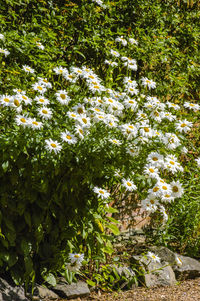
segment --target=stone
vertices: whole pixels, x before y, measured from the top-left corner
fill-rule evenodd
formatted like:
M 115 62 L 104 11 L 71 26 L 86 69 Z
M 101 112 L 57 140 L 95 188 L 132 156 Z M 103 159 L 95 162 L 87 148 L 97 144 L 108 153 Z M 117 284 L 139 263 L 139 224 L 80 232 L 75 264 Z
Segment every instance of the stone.
M 176 283 L 176 279 L 175 274 L 171 266 L 166 262 L 155 262 L 145 256 L 139 255 L 137 256 L 133 256 L 131 260 L 131 261 L 134 265 L 138 271 L 138 276 L 139 282 L 146 286 L 146 287 L 165 286 L 171 286 L 175 284 Z
M 40 285 L 36 285 L 34 289 L 33 297 L 34 295 L 34 297 L 38 297 L 38 300 L 43 299 L 49 298 L 47 299 L 49 300 L 54 300 L 59 298 L 59 296 L 54 292 L 46 287 Z
M 166 247 L 160 246 L 153 246 L 149 248 L 151 251 L 160 257 L 162 263 L 163 261 L 166 262 L 167 262 L 172 266 L 174 265 L 176 261 L 176 257 L 175 253 Z
M 150 249 L 157 255 L 160 257 L 161 261 L 164 261 L 169 263 L 172 267 L 178 280 L 191 279 L 193 279 L 197 277 L 200 277 L 200 262 L 197 260 L 190 257 L 184 256 L 178 254 L 173 252 L 167 248 L 165 247 L 151 247 Z M 176 260 L 177 256 L 180 259 L 182 264 L 180 265 L 177 264 Z
M 176 275 L 177 279 L 182 280 L 189 279 L 193 279 L 199 277 L 200 277 L 200 262 L 197 260 L 186 256 L 178 255 L 177 253 L 178 258 L 181 260 L 182 264 L 183 265 L 175 265 L 174 264 L 173 269 Z
M 52 287 L 52 290 L 55 291 L 58 296 L 62 298 L 68 298 L 68 299 L 81 297 L 88 296 L 90 293 L 87 283 L 83 282 L 84 281 L 79 281 L 76 283 L 68 284 L 62 280 L 62 282 L 58 283 L 56 286 Z
M 1 278 L 0 279 L 0 300 L 3 301 L 31 301 L 25 296 L 25 292 L 24 289 L 20 286 L 14 286 L 14 287 L 9 284 L 8 283 L 7 281 Z

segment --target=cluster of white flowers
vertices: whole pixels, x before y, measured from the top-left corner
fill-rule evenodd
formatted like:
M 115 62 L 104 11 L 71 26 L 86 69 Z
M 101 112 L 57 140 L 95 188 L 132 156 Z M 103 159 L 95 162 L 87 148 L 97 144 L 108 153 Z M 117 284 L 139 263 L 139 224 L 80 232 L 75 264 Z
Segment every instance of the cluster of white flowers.
M 104 64 L 109 64 L 111 69 L 119 65 L 127 68 L 127 75 L 122 79 L 120 90 L 115 90 L 107 87 L 96 73 L 86 66 L 69 68 L 57 66 L 53 69 L 57 82 L 62 81 L 64 88 L 60 83 L 57 90 L 47 78 L 37 77 L 37 72 L 31 67 L 27 65 L 22 66 L 22 70 L 27 74 L 27 78 L 33 73 L 37 81 L 30 85 L 30 89 L 24 91 L 19 88 L 14 89 L 11 95 L 5 94 L 0 96 L 0 105 L 5 109 L 14 109 L 16 125 L 25 129 L 39 130 L 54 127 L 62 122 L 61 128 L 57 128 L 56 137 L 44 137 L 44 151 L 57 155 L 66 149 L 74 148 L 78 145 L 81 149 L 81 143 L 92 143 L 90 132 L 95 129 L 104 129 L 104 133 L 101 139 L 101 147 L 105 146 L 118 152 L 121 148 L 131 164 L 135 165 L 145 149 L 146 158 L 137 172 L 141 172 L 147 180 L 152 183 L 151 188 L 146 189 L 146 198 L 141 201 L 141 207 L 151 212 L 159 209 L 166 221 L 167 215 L 163 206 L 167 202 L 172 202 L 175 198 L 183 196 L 183 188 L 178 178 L 183 169 L 175 152 L 180 153 L 187 151 L 182 144 L 182 140 L 179 134 L 187 133 L 193 126 L 192 122 L 177 119 L 175 113 L 181 110 L 180 106 L 171 102 L 162 103 L 156 96 L 152 96 L 152 90 L 156 88 L 156 83 L 152 80 L 144 77 L 138 82 L 131 77 L 131 72 L 138 69 L 136 60 L 120 54 L 120 51 L 110 49 L 110 55 L 119 61 L 114 62 L 106 60 Z M 120 182 L 123 189 L 131 193 L 137 190 L 134 172 L 127 176 L 120 171 L 116 171 L 116 176 Z M 93 186 L 93 191 L 100 199 L 105 200 L 109 199 L 111 193 L 101 187 Z M 80 98 L 74 96 L 73 87 L 79 88 L 81 83 L 81 90 L 87 91 L 82 98 L 80 91 Z M 196 111 L 200 109 L 199 105 L 186 102 L 183 107 Z M 115 40 L 126 46 L 128 42 L 124 37 L 119 37 Z M 167 176 L 175 178 L 169 182 Z M 167 123 L 171 127 L 160 126 Z M 200 167 L 200 157 L 196 161 Z M 137 43 L 129 39 L 130 43 Z M 170 133 L 166 130 L 170 127 Z

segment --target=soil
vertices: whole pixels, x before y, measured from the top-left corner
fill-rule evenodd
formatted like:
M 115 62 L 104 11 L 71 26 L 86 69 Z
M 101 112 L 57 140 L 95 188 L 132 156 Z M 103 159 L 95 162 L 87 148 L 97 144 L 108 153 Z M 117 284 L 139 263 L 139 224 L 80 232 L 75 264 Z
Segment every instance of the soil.
M 178 282 L 175 286 L 167 287 L 158 287 L 147 289 L 149 288 L 135 288 L 135 289 L 123 292 L 103 293 L 93 293 L 88 297 L 81 298 L 71 299 L 71 301 L 98 301 L 96 300 L 103 301 L 200 301 L 200 278 L 190 280 L 186 280 L 182 282 Z M 56 301 L 67 301 L 63 299 L 60 299 Z

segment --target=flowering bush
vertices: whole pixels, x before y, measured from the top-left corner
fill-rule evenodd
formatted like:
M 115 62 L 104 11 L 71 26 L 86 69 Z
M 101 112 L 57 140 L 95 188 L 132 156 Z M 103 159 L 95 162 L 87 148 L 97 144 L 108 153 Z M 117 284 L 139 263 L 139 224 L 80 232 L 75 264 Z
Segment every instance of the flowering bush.
M 157 87 L 161 90 L 159 84 L 143 71 L 139 79 L 140 66 L 135 58 L 141 50 L 140 44 L 131 33 L 116 36 L 105 48 L 101 45 L 103 53 L 100 66 L 94 66 L 92 58 L 82 65 L 70 49 L 68 59 L 64 59 L 65 51 L 62 40 L 59 45 L 62 49 L 55 47 L 56 39 L 53 32 L 46 29 L 45 33 L 39 37 L 34 32 L 30 32 L 13 45 L 14 31 L 0 35 L 2 65 L 7 67 L 2 75 L 2 92 L 0 97 L 1 113 L 0 118 L 2 127 L 0 136 L 1 158 L 1 246 L 1 267 L 9 269 L 16 283 L 41 275 L 48 281 L 50 271 L 56 271 L 68 262 L 68 254 L 75 250 L 86 253 L 89 258 L 105 258 L 104 253 L 112 254 L 111 237 L 104 231 L 107 227 L 113 234 L 118 234 L 117 221 L 111 217 L 105 217 L 107 212 L 116 212 L 109 204 L 119 192 L 127 195 L 137 193 L 141 207 L 151 213 L 158 210 L 167 221 L 165 206 L 183 195 L 182 174 L 185 168 L 179 161 L 179 155 L 187 152 L 184 135 L 193 127 L 194 117 L 190 121 L 181 116 L 181 109 L 199 111 L 199 104 L 185 101 L 181 104 L 172 101 L 162 102 L 154 91 Z M 93 1 L 92 8 L 101 11 L 101 19 L 108 6 L 101 1 Z M 81 52 L 74 47 L 74 52 L 84 59 L 86 54 Z M 71 4 L 73 13 L 77 13 L 77 6 Z M 63 35 L 61 24 L 55 29 Z M 52 19 L 56 13 L 52 8 Z M 98 45 L 103 44 L 100 37 Z M 35 9 L 41 10 L 40 4 Z M 15 60 L 16 53 L 20 55 Z M 37 4 L 32 0 L 31 5 Z

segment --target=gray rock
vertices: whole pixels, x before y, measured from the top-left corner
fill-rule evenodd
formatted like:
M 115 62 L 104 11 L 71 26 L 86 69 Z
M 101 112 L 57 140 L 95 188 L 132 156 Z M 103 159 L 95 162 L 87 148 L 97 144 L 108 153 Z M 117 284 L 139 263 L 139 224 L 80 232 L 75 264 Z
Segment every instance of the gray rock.
M 173 252 L 167 248 L 165 247 L 151 247 L 151 249 L 154 253 L 160 257 L 161 261 L 164 261 L 169 263 L 172 267 L 174 271 L 177 278 L 177 279 L 181 280 L 186 279 L 193 279 L 197 277 L 200 277 L 200 262 L 195 259 L 191 258 L 192 257 L 183 256 Z M 181 261 L 183 265 L 178 265 L 176 261 L 177 256 Z
M 13 287 L 7 283 L 7 281 L 1 278 L 0 279 L 0 300 L 3 301 L 30 301 L 30 300 L 26 298 L 25 293 L 23 288 L 18 286 Z
M 52 287 L 52 290 L 56 292 L 61 298 L 68 298 L 68 299 L 80 297 L 87 296 L 90 294 L 90 291 L 87 284 L 86 283 L 82 281 L 78 281 L 77 283 L 73 283 L 70 285 L 65 282 L 61 282 L 59 283 L 54 287 Z
M 160 246 L 162 247 L 153 246 L 149 248 L 151 249 L 150 250 L 160 257 L 162 263 L 164 260 L 164 262 L 168 262 L 170 265 L 174 265 L 176 261 L 176 257 L 175 253 L 170 250 L 166 247 Z
M 176 265 L 173 266 L 173 269 L 177 277 L 177 279 L 182 280 L 189 279 L 193 279 L 199 277 L 200 277 L 200 262 L 195 259 L 177 254 L 182 263 L 180 266 Z
M 47 299 L 49 300 L 54 300 L 59 298 L 59 296 L 54 292 L 46 287 L 40 285 L 36 285 L 34 289 L 34 293 L 33 295 L 34 297 L 38 297 L 38 300 L 43 299 L 49 298 Z
M 176 283 L 176 279 L 175 274 L 171 266 L 167 263 L 163 261 L 162 263 L 156 262 L 154 262 L 145 256 L 144 256 L 138 255 L 140 256 L 133 256 L 131 260 L 131 261 L 134 265 L 138 271 L 138 276 L 140 284 L 141 283 L 147 287 L 162 286 L 170 286 L 175 284 Z
M 175 274 L 171 266 L 167 264 L 164 265 L 160 263 L 150 263 L 148 267 L 148 273 L 144 275 L 145 283 L 145 285 L 148 287 L 161 286 L 171 286 L 175 284 L 176 282 Z

